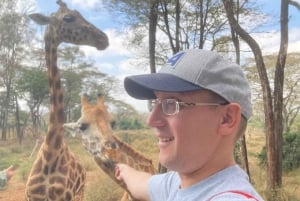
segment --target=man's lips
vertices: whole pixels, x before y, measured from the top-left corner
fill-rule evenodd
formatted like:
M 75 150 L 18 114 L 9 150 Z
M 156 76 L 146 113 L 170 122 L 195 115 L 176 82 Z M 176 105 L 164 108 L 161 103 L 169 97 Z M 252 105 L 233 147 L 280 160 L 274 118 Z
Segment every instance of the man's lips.
M 159 137 L 159 142 L 170 142 L 174 140 L 174 137 Z

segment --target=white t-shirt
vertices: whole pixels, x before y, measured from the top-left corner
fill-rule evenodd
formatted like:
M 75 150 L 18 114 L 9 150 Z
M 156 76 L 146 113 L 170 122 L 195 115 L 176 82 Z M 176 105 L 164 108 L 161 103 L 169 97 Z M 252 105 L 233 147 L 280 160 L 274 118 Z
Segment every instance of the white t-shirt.
M 178 173 L 172 171 L 167 173 L 155 175 L 151 177 L 148 184 L 148 188 L 150 193 L 150 197 L 151 201 L 263 201 L 263 200 L 250 183 L 247 175 L 239 166 L 235 165 L 223 170 L 189 187 L 180 190 L 180 179 Z

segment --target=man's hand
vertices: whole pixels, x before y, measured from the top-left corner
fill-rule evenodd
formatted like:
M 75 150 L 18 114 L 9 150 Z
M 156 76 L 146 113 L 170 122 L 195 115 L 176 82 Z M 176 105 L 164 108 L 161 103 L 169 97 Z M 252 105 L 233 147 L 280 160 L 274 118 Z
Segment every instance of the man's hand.
M 117 164 L 115 168 L 115 177 L 119 180 L 121 180 L 125 182 L 128 189 L 134 198 L 141 200 L 146 200 L 144 201 L 150 200 L 150 198 L 148 190 L 148 182 L 151 176 L 151 174 L 144 172 L 136 170 L 133 168 L 125 164 Z
M 7 180 L 10 180 L 11 178 L 14 174 L 14 168 L 12 164 L 11 166 L 4 170 L 5 171 L 7 176 Z

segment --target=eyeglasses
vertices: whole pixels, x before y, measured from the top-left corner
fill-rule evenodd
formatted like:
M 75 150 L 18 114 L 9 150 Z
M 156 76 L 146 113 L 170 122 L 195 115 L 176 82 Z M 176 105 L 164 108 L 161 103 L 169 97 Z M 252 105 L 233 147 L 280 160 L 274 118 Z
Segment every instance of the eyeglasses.
M 202 106 L 219 106 L 228 104 L 228 102 L 218 103 L 190 103 L 177 101 L 176 99 L 164 99 L 162 100 L 156 99 L 152 100 L 150 100 L 149 108 L 150 112 L 156 105 L 160 104 L 161 106 L 161 108 L 164 114 L 170 116 L 176 115 L 179 111 L 181 106 L 185 107 Z

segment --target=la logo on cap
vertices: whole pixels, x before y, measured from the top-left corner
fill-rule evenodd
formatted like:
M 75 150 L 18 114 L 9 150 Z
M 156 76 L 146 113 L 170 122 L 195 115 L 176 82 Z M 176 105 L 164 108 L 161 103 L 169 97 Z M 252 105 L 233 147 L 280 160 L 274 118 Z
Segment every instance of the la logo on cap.
M 180 61 L 180 58 L 186 53 L 184 52 L 180 52 L 176 54 L 172 57 L 168 59 L 167 63 L 171 65 L 173 68 L 175 66 L 178 61 L 179 59 Z

